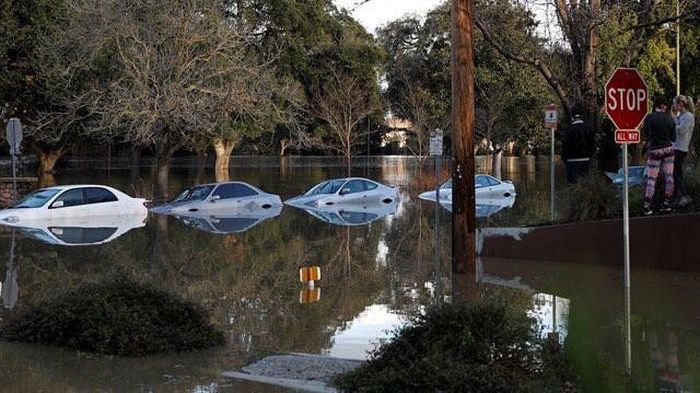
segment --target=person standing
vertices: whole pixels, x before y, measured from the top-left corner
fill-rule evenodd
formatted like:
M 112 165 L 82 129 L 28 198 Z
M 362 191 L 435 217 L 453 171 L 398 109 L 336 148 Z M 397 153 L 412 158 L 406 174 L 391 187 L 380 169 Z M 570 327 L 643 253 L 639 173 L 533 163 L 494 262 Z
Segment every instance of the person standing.
M 647 182 L 644 195 L 644 214 L 649 215 L 653 213 L 651 207 L 654 197 L 657 178 L 661 170 L 664 174 L 665 184 L 665 198 L 660 210 L 666 212 L 671 210 L 671 199 L 674 193 L 674 150 L 673 143 L 675 139 L 675 123 L 669 112 L 670 107 L 669 102 L 665 97 L 657 97 L 654 102 L 654 110 L 645 117 L 642 131 L 646 141 L 647 158 L 646 162 Z
M 680 95 L 674 98 L 673 108 L 676 115 L 675 119 L 676 127 L 676 139 L 673 146 L 675 155 L 674 170 L 675 193 L 678 206 L 684 207 L 693 200 L 688 194 L 683 175 L 683 164 L 688 152 L 695 124 L 693 100 L 689 97 Z
M 590 162 L 594 148 L 594 142 L 595 136 L 593 128 L 586 124 L 583 119 L 584 111 L 583 106 L 578 103 L 573 106 L 571 111 L 572 119 L 572 123 L 564 132 L 562 151 L 562 158 L 565 162 L 567 181 L 570 184 L 575 183 L 579 177 L 585 174 L 589 171 Z

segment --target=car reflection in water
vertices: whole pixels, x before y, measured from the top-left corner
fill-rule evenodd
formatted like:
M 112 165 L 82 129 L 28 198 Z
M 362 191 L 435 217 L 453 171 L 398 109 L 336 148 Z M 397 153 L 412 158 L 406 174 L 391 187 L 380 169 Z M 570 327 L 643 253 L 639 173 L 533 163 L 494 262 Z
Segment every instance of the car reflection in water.
M 65 246 L 84 246 L 104 244 L 112 241 L 133 229 L 145 226 L 147 218 L 147 211 L 140 214 L 89 217 L 41 220 L 23 220 L 21 225 L 9 225 L 16 228 L 20 233 L 44 243 Z
M 395 200 L 389 203 L 379 202 L 364 205 L 358 204 L 349 204 L 329 206 L 325 206 L 313 208 L 307 208 L 301 209 L 320 220 L 333 225 L 344 226 L 361 226 L 366 225 L 390 215 L 394 215 L 398 208 L 398 202 Z
M 512 207 L 515 201 L 515 195 L 511 195 L 510 197 L 496 198 L 489 199 L 477 198 L 475 208 L 476 214 L 476 218 L 486 218 L 504 209 Z M 452 203 L 444 203 L 441 201 L 440 205 L 452 213 Z
M 188 212 L 179 214 L 173 214 L 173 217 L 177 218 L 187 225 L 202 231 L 218 234 L 227 234 L 244 232 L 268 219 L 276 217 L 280 215 L 283 207 L 281 204 L 265 207 L 249 204 L 249 205 L 235 209 L 228 213 L 212 213 L 205 211 Z

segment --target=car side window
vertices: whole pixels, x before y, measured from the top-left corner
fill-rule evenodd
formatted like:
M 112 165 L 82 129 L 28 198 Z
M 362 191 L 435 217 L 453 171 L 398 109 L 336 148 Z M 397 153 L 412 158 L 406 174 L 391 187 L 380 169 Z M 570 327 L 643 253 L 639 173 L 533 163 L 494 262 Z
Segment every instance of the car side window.
M 98 203 L 114 202 L 119 199 L 111 192 L 106 189 L 102 188 L 93 187 L 91 188 L 85 188 L 84 193 L 85 203 L 89 204 Z
M 369 191 L 372 190 L 376 189 L 379 186 L 376 184 L 371 182 L 365 181 L 363 181 L 365 190 Z
M 362 181 L 358 180 L 353 180 L 346 183 L 343 188 L 343 195 L 350 194 L 366 191 Z
M 56 198 L 55 202 L 62 201 L 63 203 L 63 207 L 68 207 L 82 205 L 84 204 L 83 189 L 72 189 L 64 192 Z
M 475 180 L 475 187 L 478 188 L 488 187 L 490 184 L 488 180 L 485 176 L 477 176 Z
M 496 179 L 489 177 L 487 177 L 487 179 L 489 183 L 490 186 L 494 186 L 499 185 L 499 183 Z
M 240 198 L 243 197 L 253 196 L 258 194 L 255 190 L 245 185 L 237 183 L 232 183 L 230 184 L 225 184 L 218 186 L 213 195 L 218 195 L 222 199 Z

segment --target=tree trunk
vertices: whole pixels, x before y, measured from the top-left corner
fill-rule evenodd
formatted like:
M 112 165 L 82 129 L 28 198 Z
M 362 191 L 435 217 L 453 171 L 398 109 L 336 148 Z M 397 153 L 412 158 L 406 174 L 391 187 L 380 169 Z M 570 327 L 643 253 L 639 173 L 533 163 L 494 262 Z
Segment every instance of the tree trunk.
M 156 158 L 156 173 L 157 182 L 159 190 L 157 197 L 162 200 L 168 200 L 170 195 L 169 194 L 169 173 L 171 161 L 170 155 L 163 152 L 158 152 Z
M 499 149 L 495 150 L 492 156 L 492 175 L 497 178 L 501 180 L 502 157 L 503 155 L 503 151 L 502 149 Z
M 65 151 L 63 148 L 52 148 L 47 150 L 39 149 L 37 153 L 38 157 L 39 173 L 40 177 L 43 174 L 49 174 L 53 173 L 56 164 L 59 159 L 64 155 Z
M 38 186 L 41 188 L 55 186 L 57 183 L 53 174 L 49 173 L 40 173 L 38 179 Z
M 136 184 L 140 178 L 140 166 L 141 147 L 136 145 L 132 147 L 131 157 L 130 172 L 130 176 L 132 184 Z
M 288 148 L 288 140 L 286 139 L 282 139 L 280 142 L 280 150 L 279 154 L 280 156 L 284 156 L 287 148 Z
M 206 161 L 207 157 L 206 150 L 197 150 L 197 166 L 196 183 L 205 183 L 206 169 Z
M 226 141 L 222 139 L 216 138 L 213 142 L 213 146 L 216 154 L 215 167 L 215 178 L 217 182 L 228 181 L 230 177 L 229 165 L 230 163 L 230 157 L 235 146 L 235 143 Z

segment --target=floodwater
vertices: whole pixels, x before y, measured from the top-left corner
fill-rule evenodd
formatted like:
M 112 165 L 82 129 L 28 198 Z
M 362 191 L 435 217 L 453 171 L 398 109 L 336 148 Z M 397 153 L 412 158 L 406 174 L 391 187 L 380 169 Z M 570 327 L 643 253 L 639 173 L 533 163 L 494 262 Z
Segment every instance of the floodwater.
M 206 392 L 235 391 L 276 392 L 281 389 L 222 378 L 221 371 L 232 370 L 273 352 L 300 352 L 359 359 L 430 304 L 451 300 L 449 211 L 416 197 L 436 184 L 431 161 L 420 171 L 414 159 L 398 157 L 357 158 L 352 173 L 399 187 L 401 200 L 393 214 L 344 215 L 330 223 L 296 208 L 285 207 L 277 215 L 240 224 L 224 220 L 182 222 L 176 218 L 150 215 L 146 223 L 125 223 L 117 230 L 98 233 L 67 228 L 45 232 L 15 232 L 12 258 L 13 231 L 0 231 L 0 256 L 6 265 L 2 289 L 4 306 L 0 311 L 3 319 L 25 305 L 86 282 L 126 273 L 194 301 L 211 311 L 213 321 L 226 332 L 226 347 L 190 354 L 175 354 L 134 359 L 100 357 L 38 346 L 0 342 L 0 391 L 161 391 Z M 479 290 L 485 297 L 494 292 L 510 297 L 540 322 L 543 335 L 554 334 L 570 355 L 587 391 L 615 391 L 626 382 L 645 392 L 676 386 L 676 391 L 692 391 L 700 382 L 700 310 L 695 301 L 700 293 L 700 276 L 664 271 L 634 271 L 631 311 L 627 317 L 620 271 L 610 268 L 528 261 L 480 260 Z M 231 164 L 231 180 L 242 180 L 287 199 L 328 178 L 341 176 L 346 172 L 341 160 L 325 158 L 235 157 Z M 549 163 L 531 158 L 504 159 L 503 178 L 513 180 L 518 194 L 513 205 L 478 219 L 480 226 L 517 226 L 546 221 L 549 216 Z M 155 190 L 153 168 L 147 161 L 135 167 L 126 161 L 73 160 L 54 177 L 57 184 L 86 183 L 109 184 L 130 194 L 150 197 Z M 168 187 L 172 196 L 188 185 L 212 180 L 212 173 L 199 174 L 192 160 L 174 160 Z M 305 291 L 298 278 L 299 266 L 320 265 L 323 274 L 315 292 Z M 67 246 L 60 243 L 103 242 L 98 245 Z M 479 160 L 477 172 L 485 172 L 489 164 Z M 631 333 L 626 341 L 626 321 L 630 321 Z M 558 183 L 564 172 L 558 167 Z M 362 216 L 371 222 L 362 226 Z

